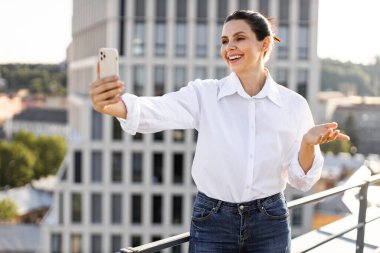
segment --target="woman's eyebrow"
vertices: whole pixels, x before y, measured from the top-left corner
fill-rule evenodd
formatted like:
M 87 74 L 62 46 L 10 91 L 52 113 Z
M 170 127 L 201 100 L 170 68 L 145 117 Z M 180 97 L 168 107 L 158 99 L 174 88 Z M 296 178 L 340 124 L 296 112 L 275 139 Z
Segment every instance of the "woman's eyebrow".
M 234 33 L 232 37 L 234 37 L 240 34 L 246 33 L 243 31 L 238 31 L 240 32 L 236 32 L 235 35 Z M 222 38 L 220 39 L 227 38 L 229 37 L 225 35 L 224 35 L 220 37 Z

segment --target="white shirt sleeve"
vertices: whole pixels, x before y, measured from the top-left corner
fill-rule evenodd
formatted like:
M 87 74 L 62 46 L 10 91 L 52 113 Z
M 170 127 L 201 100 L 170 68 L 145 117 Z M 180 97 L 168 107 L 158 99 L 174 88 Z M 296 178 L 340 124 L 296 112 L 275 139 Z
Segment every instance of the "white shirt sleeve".
M 300 115 L 301 116 L 298 131 L 297 129 L 296 139 L 291 149 L 289 158 L 288 173 L 288 183 L 297 189 L 304 191 L 308 191 L 319 179 L 321 175 L 324 160 L 320 150 L 319 144 L 315 146 L 315 155 L 311 169 L 305 174 L 300 164 L 299 165 L 298 155 L 303 136 L 307 131 L 315 125 L 311 112 L 306 100 L 302 100 L 302 102 L 300 105 L 301 110 Z
M 127 109 L 127 119 L 117 118 L 120 121 L 122 129 L 128 133 L 133 135 L 137 132 L 144 133 L 152 133 L 170 129 L 190 129 L 197 128 L 200 109 L 198 91 L 195 84 L 196 81 L 190 83 L 176 92 L 168 93 L 162 96 L 152 97 L 138 97 L 132 94 L 125 94 L 121 97 Z

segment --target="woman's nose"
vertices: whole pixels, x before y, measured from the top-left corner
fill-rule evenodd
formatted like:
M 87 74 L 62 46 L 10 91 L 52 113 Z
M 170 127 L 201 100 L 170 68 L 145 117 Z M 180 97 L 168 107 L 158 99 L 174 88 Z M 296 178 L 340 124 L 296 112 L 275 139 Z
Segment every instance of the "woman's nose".
M 228 46 L 226 48 L 228 51 L 236 49 L 236 47 L 234 43 L 230 42 L 226 45 Z

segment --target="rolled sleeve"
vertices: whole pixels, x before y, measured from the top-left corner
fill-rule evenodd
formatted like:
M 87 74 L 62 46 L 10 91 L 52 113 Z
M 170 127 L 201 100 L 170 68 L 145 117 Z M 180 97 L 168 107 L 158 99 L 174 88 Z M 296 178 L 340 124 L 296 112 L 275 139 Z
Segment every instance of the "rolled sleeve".
M 293 158 L 290 165 L 288 173 L 289 181 L 290 185 L 302 191 L 306 191 L 310 190 L 313 185 L 318 181 L 321 175 L 324 160 L 319 148 L 319 146 L 315 146 L 315 155 L 311 169 L 305 174 L 305 173 L 300 164 L 298 158 L 298 152 Z
M 118 119 L 123 130 L 128 133 L 132 135 L 135 135 L 137 131 L 139 125 L 141 112 L 140 105 L 138 102 L 138 98 L 136 95 L 130 94 L 127 93 L 122 96 L 122 100 L 125 105 L 127 109 L 127 119 L 120 118 L 116 118 Z
M 288 183 L 292 186 L 302 191 L 308 191 L 320 178 L 324 161 L 319 145 L 315 145 L 315 154 L 313 162 L 310 170 L 306 173 L 306 175 L 299 162 L 299 153 L 302 140 L 305 133 L 310 129 L 315 126 L 313 118 L 310 109 L 306 100 L 302 99 L 299 104 L 299 116 L 300 114 L 298 129 L 296 135 L 296 139 L 292 147 L 289 158 L 288 177 Z

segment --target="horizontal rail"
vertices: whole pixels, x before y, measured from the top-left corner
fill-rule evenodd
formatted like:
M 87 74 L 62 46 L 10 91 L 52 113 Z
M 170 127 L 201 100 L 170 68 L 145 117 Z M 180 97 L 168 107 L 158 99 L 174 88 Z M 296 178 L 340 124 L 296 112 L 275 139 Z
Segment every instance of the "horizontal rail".
M 380 181 L 380 174 L 371 177 L 364 181 L 360 181 L 352 184 L 344 185 L 336 187 L 301 198 L 295 200 L 289 201 L 287 205 L 289 209 L 293 209 L 309 203 L 321 201 L 323 199 L 346 191 L 354 188 L 361 187 L 365 185 Z M 153 242 L 149 243 L 133 248 L 131 247 L 120 249 L 119 253 L 151 253 L 155 252 L 181 244 L 189 241 L 190 233 L 186 231 L 186 233 L 181 234 Z M 315 244 L 300 252 L 306 252 L 334 239 L 343 235 L 355 229 L 362 228 L 368 223 L 380 218 L 380 216 L 372 219 L 363 223 L 359 223 L 356 225 L 330 236 L 324 240 Z

